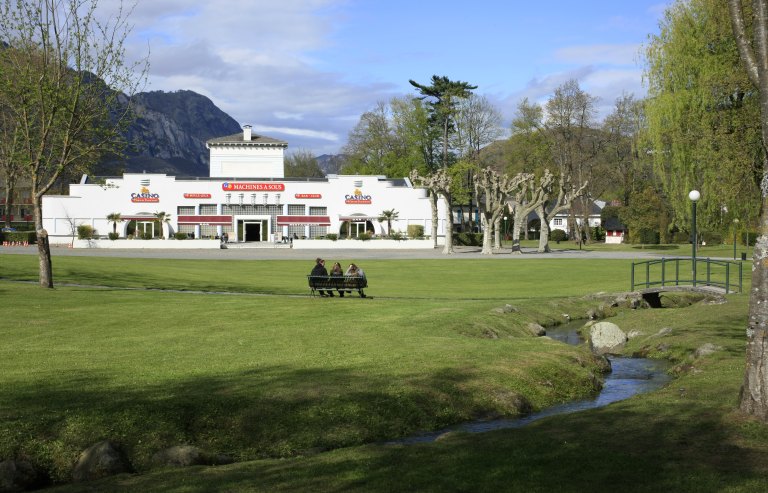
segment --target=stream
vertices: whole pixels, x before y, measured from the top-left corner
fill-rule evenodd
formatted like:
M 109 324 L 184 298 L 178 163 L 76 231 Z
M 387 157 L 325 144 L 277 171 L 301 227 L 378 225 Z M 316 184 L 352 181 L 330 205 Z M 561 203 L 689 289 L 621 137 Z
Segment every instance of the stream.
M 629 398 L 635 395 L 656 390 L 667 384 L 671 379 L 667 372 L 671 365 L 668 361 L 643 358 L 633 358 L 608 356 L 612 369 L 605 379 L 603 388 L 595 397 L 573 401 L 550 407 L 538 412 L 522 417 L 469 422 L 440 430 L 398 440 L 388 443 L 411 444 L 435 441 L 440 436 L 449 432 L 460 432 L 479 433 L 510 428 L 519 428 L 543 418 L 555 415 L 567 414 L 600 407 Z M 583 324 L 582 320 L 547 329 L 547 337 L 575 346 L 584 342 L 576 332 Z

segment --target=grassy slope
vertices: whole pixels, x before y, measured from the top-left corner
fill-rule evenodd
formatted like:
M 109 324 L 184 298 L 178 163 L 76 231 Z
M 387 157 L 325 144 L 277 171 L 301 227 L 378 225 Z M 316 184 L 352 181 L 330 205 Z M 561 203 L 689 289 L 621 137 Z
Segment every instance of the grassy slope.
M 485 261 L 367 261 L 374 300 L 314 300 L 303 297 L 230 296 L 61 288 L 52 292 L 14 283 L 0 282 L 0 294 L 8 303 L 0 333 L 9 344 L 0 349 L 4 391 L 0 399 L 6 434 L 1 443 L 25 443 L 24 434 L 49 433 L 31 452 L 53 461 L 63 475 L 77 449 L 105 436 L 126 442 L 140 459 L 170 441 L 193 441 L 226 452 L 236 439 L 240 457 L 309 454 L 300 458 L 246 462 L 218 468 L 197 468 L 113 479 L 92 486 L 111 491 L 395 491 L 583 491 L 611 486 L 633 491 L 763 491 L 766 486 L 766 429 L 733 413 L 743 364 L 744 297 L 734 296 L 729 304 L 620 314 L 615 320 L 626 329 L 637 328 L 647 333 L 633 342 L 629 350 L 672 356 L 695 367 L 666 390 L 594 411 L 544 420 L 525 429 L 474 435 L 456 435 L 436 444 L 413 446 L 363 446 L 312 455 L 312 451 L 402 434 L 484 414 L 502 413 L 518 395 L 527 395 L 536 407 L 583 392 L 584 388 L 550 391 L 541 382 L 577 382 L 583 375 L 568 375 L 561 363 L 584 353 L 540 340 L 518 336 L 527 319 L 556 320 L 563 311 L 582 313 L 587 303 L 578 301 L 556 304 L 554 297 L 625 289 L 628 262 L 572 261 L 483 262 Z M 200 280 L 206 289 L 304 294 L 304 285 L 293 278 L 305 274 L 306 264 L 293 262 L 183 262 L 58 258 L 57 279 L 78 282 L 194 289 Z M 0 256 L 4 277 L 33 277 L 34 261 Z M 705 341 L 725 347 L 716 355 L 692 362 L 690 353 Z M 508 301 L 521 308 L 521 315 L 500 315 L 492 310 Z M 653 335 L 661 326 L 674 329 L 663 339 Z M 503 336 L 499 339 L 475 338 L 489 331 Z M 433 280 L 426 289 L 413 278 Z M 143 430 L 141 445 L 134 439 L 138 428 Z

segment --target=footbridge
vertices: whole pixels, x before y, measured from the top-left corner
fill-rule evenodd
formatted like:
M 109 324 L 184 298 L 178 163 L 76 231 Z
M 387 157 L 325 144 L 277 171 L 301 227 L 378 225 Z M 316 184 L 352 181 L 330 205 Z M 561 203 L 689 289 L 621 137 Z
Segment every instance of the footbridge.
M 670 291 L 695 291 L 711 293 L 743 293 L 743 262 L 705 258 L 693 260 L 689 258 L 663 258 L 632 263 L 631 278 L 631 290 L 640 292 L 650 306 L 661 307 L 659 296 L 661 292 Z

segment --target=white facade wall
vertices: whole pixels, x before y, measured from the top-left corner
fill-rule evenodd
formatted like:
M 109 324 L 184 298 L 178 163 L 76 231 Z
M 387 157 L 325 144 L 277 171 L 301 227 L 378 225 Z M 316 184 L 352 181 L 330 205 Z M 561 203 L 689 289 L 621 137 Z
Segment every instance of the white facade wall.
M 284 146 L 270 146 L 250 144 L 236 145 L 217 144 L 210 146 L 210 176 L 227 178 L 240 177 L 269 177 L 280 178 L 284 177 Z
M 69 196 L 44 196 L 43 201 L 43 221 L 51 243 L 71 243 L 78 224 L 92 225 L 102 237 L 113 231 L 113 226 L 105 217 L 112 213 L 120 213 L 123 217 L 142 216 L 151 219 L 159 210 L 170 214 L 170 223 L 163 228 L 163 235 L 167 237 L 179 230 L 178 207 L 194 207 L 196 215 L 200 215 L 200 205 L 216 205 L 216 215 L 232 215 L 232 227 L 236 226 L 238 220 L 268 220 L 270 234 L 273 228 L 270 216 L 239 215 L 236 206 L 232 214 L 222 212 L 222 205 L 244 203 L 279 205 L 280 214 L 287 215 L 289 205 L 304 205 L 304 215 L 310 215 L 310 207 L 325 207 L 330 221 L 327 232 L 339 234 L 344 216 L 368 216 L 377 234 L 386 235 L 386 222 L 380 223 L 374 219 L 384 210 L 395 209 L 400 218 L 392 224 L 392 230 L 406 232 L 409 224 L 423 225 L 426 236 L 431 234 L 431 207 L 425 190 L 404 186 L 395 186 L 390 180 L 375 176 L 331 176 L 322 180 L 239 178 L 235 180 L 210 178 L 178 180 L 174 177 L 161 174 L 126 174 L 121 178 L 108 179 L 105 184 L 71 184 Z M 438 237 L 445 234 L 445 215 L 441 200 L 439 211 Z M 117 224 L 117 232 L 125 238 L 128 221 Z M 288 226 L 281 226 L 277 235 L 288 235 Z M 304 232 L 303 236 L 310 236 L 309 226 L 299 226 Z M 223 231 L 220 224 L 217 228 L 218 235 Z M 230 236 L 230 241 L 238 241 L 238 238 Z

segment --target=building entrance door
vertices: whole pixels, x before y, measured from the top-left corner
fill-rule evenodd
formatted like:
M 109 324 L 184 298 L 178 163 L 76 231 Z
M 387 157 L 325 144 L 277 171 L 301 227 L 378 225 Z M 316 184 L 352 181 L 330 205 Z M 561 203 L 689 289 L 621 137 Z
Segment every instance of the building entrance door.
M 244 228 L 243 241 L 262 241 L 262 226 L 261 222 L 244 222 Z

